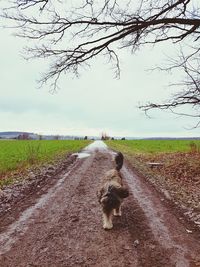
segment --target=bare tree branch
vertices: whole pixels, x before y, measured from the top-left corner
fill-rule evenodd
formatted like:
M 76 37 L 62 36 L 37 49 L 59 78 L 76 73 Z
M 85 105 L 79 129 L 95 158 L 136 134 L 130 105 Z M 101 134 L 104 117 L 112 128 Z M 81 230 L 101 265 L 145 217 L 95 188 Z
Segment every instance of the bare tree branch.
M 186 78 L 179 84 L 181 91 L 164 103 L 148 103 L 140 107 L 146 112 L 151 109 L 168 109 L 173 112 L 181 106 L 190 105 L 194 112 L 192 116 L 199 117 L 200 89 L 200 81 L 199 76 L 200 68 L 200 4 L 194 0 L 171 0 L 167 1 L 161 0 L 141 0 L 135 1 L 127 0 L 123 1 L 111 0 L 74 0 L 71 5 L 67 1 L 57 0 L 11 0 L 11 5 L 2 11 L 1 16 L 14 22 L 13 27 L 17 28 L 16 35 L 33 40 L 35 46 L 26 49 L 27 54 L 26 58 L 49 58 L 52 62 L 48 71 L 42 77 L 40 81 L 42 83 L 50 82 L 54 91 L 56 90 L 57 84 L 61 75 L 70 72 L 78 75 L 81 67 L 86 66 L 90 66 L 93 58 L 102 55 L 107 58 L 114 68 L 116 76 L 120 76 L 120 61 L 118 56 L 119 49 L 130 48 L 133 53 L 138 49 L 146 45 L 172 41 L 175 45 L 179 44 L 184 45 L 192 44 L 189 53 L 181 51 L 180 55 L 176 60 L 172 59 L 170 67 L 160 68 L 162 70 L 173 70 L 177 68 L 183 70 Z
M 180 68 L 184 71 L 185 75 L 186 73 L 185 80 L 178 84 L 174 84 L 171 86 L 181 87 L 181 91 L 171 96 L 170 100 L 166 101 L 163 103 L 148 103 L 139 107 L 146 112 L 150 110 L 155 109 L 169 110 L 173 113 L 179 115 L 200 118 L 200 65 L 199 50 L 197 56 L 197 51 L 193 52 L 189 56 L 185 57 L 183 51 L 182 51 L 178 61 L 174 60 L 173 65 L 165 70 L 169 70 L 173 68 Z M 179 107 L 183 108 L 185 106 L 190 106 L 193 113 L 180 112 L 176 111 Z M 193 55 L 196 55 L 195 59 L 194 60 Z M 196 124 L 199 125 L 199 123 Z

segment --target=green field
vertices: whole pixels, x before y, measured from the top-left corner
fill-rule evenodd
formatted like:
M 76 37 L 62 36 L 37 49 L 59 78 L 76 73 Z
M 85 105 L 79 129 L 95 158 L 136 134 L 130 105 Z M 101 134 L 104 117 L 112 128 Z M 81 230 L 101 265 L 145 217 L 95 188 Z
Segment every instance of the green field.
M 36 140 L 18 141 L 7 141 L 0 140 L 0 177 L 4 176 L 7 173 L 20 168 L 25 168 L 31 165 L 41 163 L 52 160 L 56 157 L 61 156 L 64 154 L 69 153 L 76 152 L 80 150 L 90 143 L 90 141 L 84 140 L 42 140 L 34 141 Z
M 116 150 L 119 150 L 123 152 L 132 153 L 160 153 L 165 152 L 163 153 L 182 152 L 188 152 L 192 150 L 198 150 L 200 147 L 200 140 L 149 140 L 114 140 L 110 141 L 106 141 L 106 144 L 110 147 Z

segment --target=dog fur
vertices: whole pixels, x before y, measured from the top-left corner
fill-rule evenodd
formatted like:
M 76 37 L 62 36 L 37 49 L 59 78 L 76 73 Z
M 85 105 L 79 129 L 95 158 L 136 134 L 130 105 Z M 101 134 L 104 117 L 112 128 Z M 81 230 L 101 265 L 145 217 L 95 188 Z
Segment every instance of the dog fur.
M 107 172 L 105 174 L 102 178 L 100 189 L 98 190 L 97 194 L 99 202 L 102 208 L 103 216 L 103 228 L 106 229 L 112 229 L 113 227 L 112 218 L 113 214 L 115 216 L 121 216 L 121 204 L 124 198 L 128 197 L 129 193 L 127 188 L 123 186 L 122 179 L 122 177 L 120 173 L 120 169 L 122 168 L 123 164 L 123 154 L 119 151 L 115 157 L 115 161 L 116 165 L 115 169 L 110 170 Z

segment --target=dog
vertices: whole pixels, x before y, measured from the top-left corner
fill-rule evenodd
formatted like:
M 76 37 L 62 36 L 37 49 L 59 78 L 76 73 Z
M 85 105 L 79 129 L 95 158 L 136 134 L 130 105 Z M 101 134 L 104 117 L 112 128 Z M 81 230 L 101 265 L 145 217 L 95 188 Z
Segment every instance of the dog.
M 102 209 L 103 215 L 103 227 L 106 231 L 113 228 L 112 218 L 113 214 L 115 216 L 121 216 L 121 204 L 124 198 L 128 197 L 129 196 L 129 192 L 127 188 L 123 186 L 122 179 L 122 177 L 120 173 L 120 169 L 122 168 L 124 159 L 122 152 L 118 152 L 115 157 L 115 162 L 116 166 L 115 169 L 109 170 L 109 171 L 105 173 L 101 180 L 101 184 L 100 188 L 97 192 L 97 196 Z

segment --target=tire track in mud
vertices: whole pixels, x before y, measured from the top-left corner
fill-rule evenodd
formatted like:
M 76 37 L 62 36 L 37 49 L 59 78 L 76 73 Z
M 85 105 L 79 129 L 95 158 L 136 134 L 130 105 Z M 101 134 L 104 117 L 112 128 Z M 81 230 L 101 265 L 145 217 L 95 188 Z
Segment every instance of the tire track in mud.
M 138 257 L 140 260 L 141 266 L 160 266 L 193 267 L 200 266 L 200 240 L 195 239 L 187 233 L 185 228 L 173 214 L 168 206 L 163 204 L 157 192 L 146 183 L 142 178 L 138 176 L 127 166 L 125 166 L 122 171 L 124 177 L 132 193 L 133 199 L 131 205 L 135 207 L 135 217 L 134 214 L 132 220 L 139 223 L 134 224 L 137 229 L 136 231 L 133 226 L 129 224 L 131 234 L 135 233 L 141 241 L 141 246 L 138 246 Z M 131 212 L 126 212 L 127 216 L 130 216 Z M 132 218 L 128 218 L 129 223 Z M 145 255 L 143 252 L 145 249 Z
M 197 266 L 194 261 L 188 258 L 186 262 L 176 262 L 173 260 L 177 253 L 177 249 L 171 242 L 167 247 L 155 234 L 156 228 L 152 224 L 151 216 L 147 214 L 148 204 L 146 208 L 138 197 L 138 192 L 134 192 L 137 188 L 133 188 L 135 181 L 131 177 L 135 174 L 123 167 L 123 175 L 132 193 L 129 198 L 125 199 L 122 208 L 122 218 L 114 218 L 114 228 L 108 232 L 102 229 L 102 217 L 100 207 L 97 200 L 96 193 L 101 177 L 104 172 L 114 167 L 111 158 L 111 153 L 107 150 L 102 151 L 93 151 L 89 157 L 77 160 L 72 171 L 61 178 L 56 185 L 51 188 L 48 192 L 39 199 L 37 204 L 29 208 L 33 211 L 23 222 L 23 224 L 19 223 L 22 231 L 14 231 L 10 237 L 13 241 L 7 249 L 0 246 L 0 251 L 2 254 L 0 257 L 0 267 L 7 267 L 15 266 L 20 267 L 30 266 L 47 267 L 85 267 L 89 266 L 128 267 L 195 267 Z M 158 215 L 156 211 L 148 213 L 158 219 L 162 214 L 161 209 Z M 5 231 L 0 236 L 5 235 L 9 233 Z M 196 240 L 190 240 L 190 245 Z M 177 236 L 175 241 L 179 240 L 179 236 Z M 151 191 L 147 194 L 153 194 Z M 161 217 L 164 220 L 168 218 Z M 182 233 L 182 229 L 178 232 Z M 147 198 L 152 196 L 148 195 Z
M 88 169 L 91 163 L 89 162 L 84 162 L 84 164 L 80 160 L 74 164 L 73 168 L 62 177 L 48 192 L 39 199 L 35 205 L 29 208 L 22 213 L 19 218 L 15 223 L 11 224 L 5 232 L 0 235 L 0 255 L 6 253 L 4 252 L 9 251 L 11 246 L 16 247 L 16 258 L 19 258 L 21 247 L 19 246 L 17 241 L 19 240 L 19 244 L 22 239 L 22 236 L 28 236 L 29 241 L 26 242 L 27 247 L 30 251 L 34 251 L 37 249 L 34 247 L 29 249 L 28 247 L 32 245 L 35 246 L 34 242 L 34 238 L 38 236 L 41 242 L 46 232 L 48 235 L 48 230 L 52 228 L 53 225 L 57 223 L 58 218 L 63 211 L 62 195 L 64 193 L 65 197 L 69 199 L 73 196 L 75 188 L 78 186 L 81 177 L 77 176 L 72 182 L 70 179 L 71 171 L 75 176 L 77 170 L 81 174 Z M 7 266 L 3 258 L 0 258 L 0 266 Z M 25 262 L 21 264 L 20 262 L 14 266 L 27 266 L 27 259 Z M 70 190 L 65 190 L 65 186 L 66 182 L 70 184 Z M 11 261 L 7 264 L 12 267 L 15 261 L 14 262 L 11 256 Z M 61 196 L 61 198 L 57 197 Z

